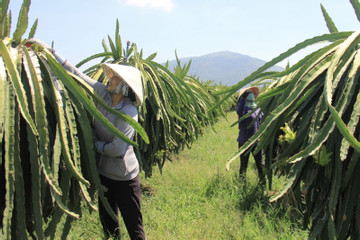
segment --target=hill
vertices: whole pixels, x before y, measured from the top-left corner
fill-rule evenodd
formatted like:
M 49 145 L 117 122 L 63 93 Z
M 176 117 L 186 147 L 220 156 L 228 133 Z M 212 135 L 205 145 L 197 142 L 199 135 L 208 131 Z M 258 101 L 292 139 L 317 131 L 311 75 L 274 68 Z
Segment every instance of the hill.
M 236 84 L 261 66 L 266 63 L 266 61 L 256 58 L 241 54 L 228 51 L 223 51 L 196 57 L 179 58 L 181 65 L 187 64 L 191 59 L 192 61 L 191 66 L 188 75 L 194 75 L 202 81 L 207 81 L 211 80 L 219 84 L 221 83 L 228 86 Z M 169 69 L 172 70 L 176 65 L 176 60 L 170 60 L 169 63 Z M 276 66 L 271 70 L 280 71 L 284 69 L 280 67 Z

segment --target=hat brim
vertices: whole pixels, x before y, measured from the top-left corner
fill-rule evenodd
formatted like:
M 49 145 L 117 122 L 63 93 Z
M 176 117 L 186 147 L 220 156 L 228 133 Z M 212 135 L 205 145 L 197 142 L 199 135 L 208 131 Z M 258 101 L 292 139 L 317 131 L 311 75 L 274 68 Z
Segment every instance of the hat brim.
M 132 66 L 127 65 L 115 64 L 103 63 L 102 66 L 103 70 L 108 78 L 110 79 L 114 76 L 116 76 L 125 81 L 128 86 L 130 87 L 135 94 L 136 98 L 136 100 L 134 104 L 137 106 L 141 106 L 143 102 L 143 86 L 140 71 L 136 68 Z
M 240 99 L 243 94 L 247 91 L 250 90 L 254 95 L 256 100 L 257 96 L 258 98 L 259 92 L 259 88 L 255 86 L 250 87 L 244 88 L 240 90 L 238 95 L 238 99 Z

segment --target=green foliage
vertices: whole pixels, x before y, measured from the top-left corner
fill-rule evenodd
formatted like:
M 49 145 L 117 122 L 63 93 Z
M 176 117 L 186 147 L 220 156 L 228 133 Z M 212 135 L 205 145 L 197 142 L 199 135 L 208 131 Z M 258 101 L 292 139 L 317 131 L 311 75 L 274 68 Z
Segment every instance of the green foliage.
M 331 162 L 332 158 L 332 152 L 328 152 L 328 151 L 324 145 L 314 154 L 314 156 L 316 163 L 322 166 L 325 166 Z
M 360 190 L 358 186 L 360 166 L 359 160 L 360 146 L 359 137 L 360 127 L 359 123 L 360 57 L 359 47 L 360 39 L 360 32 L 338 32 L 322 5 L 321 7 L 328 26 L 331 33 L 305 40 L 267 63 L 228 91 L 233 92 L 255 79 L 265 76 L 275 80 L 258 98 L 259 102 L 258 106 L 264 113 L 265 118 L 258 132 L 229 159 L 227 166 L 242 153 L 258 141 L 256 152 L 263 149 L 266 159 L 267 172 L 279 172 L 288 178 L 282 190 L 272 197 L 272 201 L 282 201 L 292 194 L 292 204 L 304 213 L 304 225 L 310 228 L 309 239 L 336 239 L 359 238 L 359 212 Z M 266 73 L 266 69 L 305 47 L 318 42 L 320 39 L 330 42 L 327 46 L 320 48 L 307 56 L 294 65 L 279 73 Z M 296 132 L 284 146 L 283 127 L 286 123 L 291 127 L 291 131 Z M 268 174 L 269 181 L 271 185 L 272 175 Z M 359 3 L 352 1 L 353 7 Z
M 328 14 L 326 10 L 323 6 L 321 3 L 321 9 L 325 20 L 328 28 L 331 34 L 332 33 L 338 32 L 338 30 L 335 25 L 331 18 Z
M 286 143 L 290 143 L 291 144 L 294 140 L 296 136 L 296 132 L 293 132 L 289 126 L 288 123 L 285 123 L 285 126 L 280 128 L 284 133 L 284 134 L 279 136 L 278 140 L 280 145 L 286 145 Z
M 0 5 L 1 9 L 0 14 L 0 39 L 4 39 L 4 38 L 9 36 L 10 32 L 11 20 L 11 13 L 9 12 L 8 14 L 7 10 L 8 11 L 9 0 L 3 0 L 5 1 L 1 1 Z
M 0 23 L 1 31 L 0 52 L 0 194 L 1 228 L 5 239 L 25 239 L 29 236 L 34 239 L 43 239 L 53 235 L 56 230 L 58 222 L 65 213 L 67 220 L 63 228 L 65 238 L 72 221 L 82 216 L 80 204 L 84 202 L 92 209 L 97 209 L 95 202 L 98 196 L 104 200 L 104 190 L 100 183 L 96 167 L 96 153 L 92 141 L 92 132 L 91 123 L 93 118 L 97 119 L 114 134 L 130 144 L 137 145 L 134 141 L 127 138 L 102 115 L 96 108 L 94 102 L 106 105 L 97 95 L 83 85 L 81 80 L 65 71 L 62 67 L 46 49 L 42 49 L 37 46 L 30 48 L 21 39 L 27 27 L 28 21 L 29 0 L 25 0 L 21 8 L 17 25 L 13 38 L 9 38 L 11 17 L 7 11 L 8 1 L 0 1 L 1 10 Z M 136 122 L 127 115 L 115 112 L 120 117 L 132 125 L 144 142 L 148 144 L 149 140 L 140 124 Z M 30 37 L 34 36 L 37 24 L 36 20 L 29 34 Z M 114 111 L 110 107 L 104 106 L 110 111 Z
M 350 2 L 352 5 L 354 9 L 357 19 L 360 21 L 360 4 L 358 0 L 350 0 Z
M 20 10 L 18 22 L 17 23 L 17 27 L 13 35 L 13 40 L 15 44 L 19 44 L 21 40 L 22 35 L 24 34 L 27 28 L 28 24 L 28 13 L 31 0 L 24 0 Z

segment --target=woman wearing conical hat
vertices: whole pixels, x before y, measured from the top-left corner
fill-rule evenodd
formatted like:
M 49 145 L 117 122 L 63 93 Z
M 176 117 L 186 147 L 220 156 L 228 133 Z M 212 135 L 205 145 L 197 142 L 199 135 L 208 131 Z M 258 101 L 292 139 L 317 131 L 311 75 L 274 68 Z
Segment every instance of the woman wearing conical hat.
M 239 119 L 244 116 L 250 113 L 250 115 L 238 122 L 239 134 L 237 139 L 239 148 L 252 136 L 256 133 L 260 125 L 262 116 L 263 115 L 259 108 L 257 110 L 255 101 L 259 93 L 259 89 L 256 87 L 243 88 L 239 93 L 237 108 L 237 112 Z M 257 154 L 253 154 L 258 171 L 260 182 L 263 186 L 265 183 L 265 176 L 263 172 L 263 168 L 264 166 L 262 158 L 262 153 L 260 150 Z M 246 179 L 246 172 L 248 164 L 250 151 L 247 151 L 240 156 L 240 167 L 239 174 L 242 179 Z M 256 145 L 251 148 L 256 149 Z M 252 112 L 255 108 L 256 110 Z
M 145 239 L 145 235 L 143 227 L 140 201 L 139 163 L 134 152 L 133 146 L 128 144 L 108 131 L 101 123 L 96 120 L 94 120 L 95 144 L 98 154 L 97 162 L 101 183 L 108 189 L 104 194 L 115 213 L 120 212 L 131 239 Z M 128 115 L 138 122 L 138 112 L 136 107 L 142 105 L 143 99 L 143 90 L 140 72 L 137 68 L 128 65 L 110 64 L 102 64 L 102 67 L 109 81 L 107 86 L 87 76 L 48 46 L 39 40 L 33 39 L 29 39 L 28 44 L 37 44 L 47 49 L 52 52 L 56 59 L 64 68 L 80 77 L 97 92 L 98 95 L 111 107 Z M 119 222 L 112 219 L 99 198 L 99 214 L 105 233 L 109 237 L 120 238 L 120 231 Z M 131 139 L 134 137 L 135 131 L 133 127 L 123 120 L 98 105 L 98 110 L 127 137 Z

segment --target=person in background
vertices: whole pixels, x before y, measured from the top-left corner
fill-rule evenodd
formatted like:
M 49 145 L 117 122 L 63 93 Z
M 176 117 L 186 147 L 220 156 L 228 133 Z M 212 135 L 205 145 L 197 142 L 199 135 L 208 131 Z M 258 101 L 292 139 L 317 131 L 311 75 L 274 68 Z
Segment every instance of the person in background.
M 97 159 L 98 171 L 101 182 L 107 189 L 105 196 L 113 210 L 116 214 L 120 211 L 129 235 L 131 239 L 145 239 L 140 202 L 139 164 L 134 151 L 133 147 L 111 133 L 96 120 L 93 124 L 95 135 L 95 145 L 97 152 Z M 137 121 L 138 119 L 138 112 L 136 107 L 142 105 L 143 99 L 143 91 L 140 71 L 136 68 L 128 65 L 112 64 L 103 63 L 102 66 L 104 72 L 109 81 L 107 86 L 87 76 L 48 46 L 42 42 L 36 39 L 30 39 L 27 44 L 37 44 L 49 50 L 64 68 L 80 77 L 97 92 L 97 93 L 109 106 L 130 116 Z M 107 237 L 114 237 L 120 240 L 120 231 L 119 222 L 114 220 L 108 213 L 99 198 L 99 213 L 101 222 L 105 233 Z M 135 132 L 134 128 L 126 122 L 98 105 L 98 110 L 126 136 L 131 139 L 133 139 Z
M 252 111 L 256 108 L 255 100 L 260 90 L 256 87 L 251 87 L 242 89 L 239 93 L 237 108 L 237 113 L 239 119 L 249 113 L 252 112 L 249 116 L 243 119 L 238 123 L 239 133 L 237 140 L 239 148 L 252 136 L 256 133 L 260 126 L 261 120 L 263 114 L 258 107 L 253 113 Z M 263 170 L 264 165 L 262 158 L 262 153 L 260 150 L 257 154 L 253 155 L 255 160 L 256 165 L 258 172 L 260 182 L 261 186 L 265 184 L 265 176 Z M 240 167 L 239 174 L 241 178 L 246 179 L 246 172 L 249 160 L 250 151 L 245 151 L 240 157 Z M 252 149 L 256 149 L 256 143 L 253 147 Z

